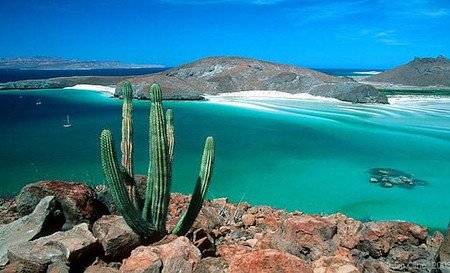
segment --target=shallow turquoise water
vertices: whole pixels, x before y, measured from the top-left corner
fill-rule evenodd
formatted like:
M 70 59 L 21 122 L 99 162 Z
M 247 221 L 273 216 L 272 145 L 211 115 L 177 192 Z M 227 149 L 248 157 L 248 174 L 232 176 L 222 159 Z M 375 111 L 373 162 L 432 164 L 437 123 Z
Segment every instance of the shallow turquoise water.
M 246 104 L 233 105 L 211 102 L 165 102 L 165 106 L 174 109 L 176 136 L 173 191 L 188 193 L 192 191 L 198 169 L 204 140 L 209 134 L 216 138 L 216 166 L 209 194 L 209 198 L 226 196 L 235 201 L 244 200 L 254 204 L 264 204 L 286 209 L 317 213 L 342 212 L 359 219 L 390 219 L 414 221 L 434 229 L 444 229 L 449 221 L 450 202 L 448 197 L 450 193 L 450 100 L 428 102 L 400 103 L 392 105 L 362 105 L 293 100 L 253 100 L 240 101 Z M 59 179 L 88 182 L 93 184 L 104 183 L 99 163 L 98 138 L 102 128 L 111 128 L 118 144 L 120 139 L 121 102 L 91 91 L 52 91 L 0 93 L 0 158 L 1 190 L 8 194 L 16 192 L 27 183 L 42 179 Z M 399 188 L 384 188 L 368 182 L 370 175 L 367 170 L 376 167 L 387 167 L 402 170 L 428 182 L 411 190 Z M 136 173 L 146 173 L 148 161 L 148 101 L 136 101 L 135 106 Z M 62 128 L 66 114 L 70 115 L 74 127 Z

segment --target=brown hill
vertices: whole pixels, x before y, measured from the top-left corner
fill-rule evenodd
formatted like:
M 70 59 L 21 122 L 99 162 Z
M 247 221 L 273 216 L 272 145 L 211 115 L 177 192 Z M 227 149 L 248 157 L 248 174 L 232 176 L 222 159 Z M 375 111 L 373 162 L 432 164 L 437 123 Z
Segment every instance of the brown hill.
M 154 82 L 159 83 L 164 91 L 166 99 L 197 99 L 205 94 L 212 95 L 233 92 L 255 90 L 273 90 L 291 93 L 307 93 L 320 96 L 334 98 L 345 101 L 368 103 L 387 103 L 387 98 L 371 86 L 360 84 L 351 79 L 331 76 L 320 72 L 304 68 L 239 57 L 209 57 L 162 72 L 154 74 L 129 78 L 135 91 L 135 96 L 139 98 L 148 98 L 148 86 Z M 117 97 L 121 95 L 121 84 L 117 84 L 116 93 Z
M 450 87 L 450 60 L 442 56 L 435 58 L 417 58 L 406 64 L 365 79 L 367 81 L 379 83 L 383 83 L 421 87 Z

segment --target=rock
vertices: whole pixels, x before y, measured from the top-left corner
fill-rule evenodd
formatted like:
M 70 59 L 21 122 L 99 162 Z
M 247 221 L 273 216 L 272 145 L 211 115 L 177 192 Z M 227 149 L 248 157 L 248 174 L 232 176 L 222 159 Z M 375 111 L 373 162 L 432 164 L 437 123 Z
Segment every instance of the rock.
M 350 260 L 340 257 L 336 256 L 332 256 L 330 257 L 322 257 L 312 263 L 313 272 L 316 273 L 356 273 L 360 272 L 356 266 Z
M 95 191 L 97 200 L 104 205 L 111 214 L 115 214 L 117 213 L 117 209 L 115 204 L 111 193 L 106 185 L 101 184 L 95 186 Z
M 393 186 L 393 184 L 389 182 L 384 182 L 386 183 L 382 183 L 381 186 L 385 188 L 392 188 Z
M 75 225 L 83 222 L 91 224 L 102 215 L 108 213 L 106 207 L 96 199 L 95 191 L 90 187 L 81 183 L 57 181 L 42 181 L 30 184 L 25 186 L 17 197 L 17 203 L 18 211 L 23 215 L 30 213 L 42 198 L 52 194 L 61 205 L 66 221 L 63 229 L 65 230 L 69 229 Z
M 8 224 L 20 218 L 20 216 L 17 211 L 17 207 L 16 205 L 15 198 L 10 198 L 4 199 L 0 198 L 0 226 L 2 226 L 6 224 Z
M 195 231 L 190 234 L 189 233 L 189 237 L 195 246 L 199 249 L 202 254 L 202 257 L 214 256 L 216 252 L 216 250 L 215 237 L 213 233 L 203 229 L 196 229 Z
M 304 261 L 293 255 L 273 249 L 267 249 L 254 251 L 241 255 L 237 255 L 233 256 L 230 265 L 228 273 L 239 273 L 243 272 L 250 273 L 266 272 L 269 273 L 273 272 L 282 273 L 301 273 L 312 272 L 311 268 L 308 268 Z
M 446 237 L 442 243 L 440 248 L 439 251 L 439 260 L 441 264 L 441 268 L 442 273 L 450 273 L 450 222 L 449 224 Z
M 255 223 L 255 216 L 252 214 L 247 213 L 242 216 L 242 221 L 245 227 L 246 226 L 253 226 Z
M 377 178 L 373 177 L 371 177 L 370 180 L 371 183 L 378 183 L 379 181 Z
M 336 240 L 339 245 L 348 249 L 353 249 L 359 242 L 360 238 L 359 233 L 363 228 L 362 222 L 355 220 L 344 215 L 339 213 L 329 216 L 328 218 L 333 221 L 337 222 L 337 231 L 335 237 L 333 237 L 333 240 Z
M 188 238 L 181 236 L 172 241 L 171 242 L 159 245 L 141 246 L 133 250 L 129 258 L 125 259 L 120 269 L 121 272 L 160 272 L 162 266 L 162 273 L 181 272 L 187 272 L 185 273 L 193 272 L 193 268 L 200 262 L 201 254 L 199 250 L 190 242 Z
M 56 219 L 54 219 L 54 213 L 57 208 L 56 200 L 53 196 L 49 196 L 42 199 L 35 208 L 32 213 L 6 225 L 0 227 L 0 266 L 4 266 L 8 262 L 7 253 L 8 248 L 12 245 L 19 244 L 38 238 L 41 236 L 46 235 L 50 232 L 62 226 L 62 223 Z
M 133 249 L 140 245 L 141 241 L 139 236 L 128 226 L 122 216 L 114 215 L 105 215 L 95 222 L 92 229 L 93 234 L 99 241 L 103 249 L 105 258 L 110 261 L 119 261 L 124 258 L 129 256 Z
M 47 270 L 46 273 L 69 273 L 70 271 L 70 269 L 67 264 L 61 261 L 57 261 L 49 265 Z
M 230 264 L 231 261 L 233 256 L 236 255 L 240 254 L 241 255 L 247 253 L 251 251 L 251 248 L 238 244 L 227 244 L 223 245 L 219 245 L 217 248 L 217 254 Z
M 208 258 L 201 259 L 199 263 L 194 269 L 193 273 L 228 273 L 228 265 L 226 261 L 223 258 L 219 257 L 206 257 Z
M 281 250 L 302 258 L 308 261 L 311 260 L 316 260 L 322 256 L 332 254 L 338 245 L 331 240 L 337 232 L 337 223 L 333 219 L 310 215 L 302 215 L 300 216 L 293 216 L 285 220 L 282 224 L 280 229 L 273 234 L 269 235 L 268 234 L 271 248 Z
M 411 223 L 403 222 L 371 222 L 366 224 L 364 229 L 361 232 L 361 239 L 356 248 L 362 251 L 368 252 L 372 257 L 376 258 L 387 255 L 390 249 L 399 244 L 409 244 L 417 246 L 425 242 L 428 235 L 428 232 L 426 228 Z
M 83 223 L 68 231 L 55 233 L 51 235 L 32 241 L 26 242 L 9 247 L 8 252 L 8 257 L 11 262 L 18 262 L 23 271 L 28 272 L 44 272 L 50 264 L 58 262 L 70 262 L 74 269 L 83 265 L 87 259 L 94 258 L 97 248 L 97 241 L 88 228 L 87 224 Z
M 98 259 L 96 261 L 84 270 L 84 273 L 118 273 L 119 271 L 117 268 L 111 267 L 103 261 Z

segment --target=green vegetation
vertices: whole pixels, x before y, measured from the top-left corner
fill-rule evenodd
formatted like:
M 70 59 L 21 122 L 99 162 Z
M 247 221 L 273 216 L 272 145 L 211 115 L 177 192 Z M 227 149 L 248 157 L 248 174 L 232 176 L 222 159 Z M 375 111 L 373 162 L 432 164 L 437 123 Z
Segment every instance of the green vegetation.
M 145 199 L 142 206 L 137 198 L 133 176 L 132 133 L 132 91 L 130 82 L 124 82 L 123 95 L 124 96 L 122 122 L 122 166 L 119 167 L 114 146 L 113 136 L 109 130 L 103 130 L 100 139 L 102 167 L 118 210 L 123 216 L 129 226 L 145 240 L 160 236 L 167 233 L 165 226 L 166 222 L 170 197 L 174 143 L 173 110 L 167 110 L 165 117 L 162 105 L 162 96 L 160 86 L 154 83 L 150 89 L 151 95 L 149 140 L 150 138 L 150 162 Z M 199 174 L 191 201 L 186 211 L 182 216 L 172 232 L 178 235 L 183 235 L 187 233 L 201 209 L 211 178 L 214 160 L 214 141 L 212 137 L 207 137 L 205 144 Z

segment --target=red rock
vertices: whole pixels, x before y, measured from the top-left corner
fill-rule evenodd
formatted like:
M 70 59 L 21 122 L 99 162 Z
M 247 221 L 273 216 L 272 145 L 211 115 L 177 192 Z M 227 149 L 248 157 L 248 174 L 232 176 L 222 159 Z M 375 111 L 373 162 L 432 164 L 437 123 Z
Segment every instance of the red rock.
M 306 260 L 315 260 L 323 256 L 332 254 L 337 247 L 336 243 L 332 241 L 332 239 L 336 233 L 337 229 L 336 222 L 323 217 L 310 215 L 303 215 L 299 216 L 293 216 L 285 220 L 282 224 L 279 230 L 272 234 L 268 234 L 270 244 L 269 246 L 276 249 L 287 252 L 296 256 L 304 258 Z
M 141 241 L 139 236 L 128 226 L 122 216 L 114 215 L 105 215 L 95 222 L 92 228 L 93 235 L 98 239 L 103 249 L 105 258 L 110 261 L 119 261 L 125 257 L 129 256 L 133 249 L 140 245 Z
M 386 255 L 389 251 L 392 248 L 396 245 L 404 244 L 419 245 L 425 242 L 427 237 L 427 229 L 423 227 L 411 223 L 403 222 L 371 222 L 366 224 L 364 230 L 361 231 L 361 237 L 357 247 L 360 250 L 368 252 L 372 257 L 377 258 Z
M 102 215 L 108 213 L 106 207 L 96 199 L 95 190 L 85 184 L 73 182 L 55 181 L 42 181 L 30 184 L 29 184 L 24 187 L 16 198 L 18 211 L 23 215 L 30 214 L 43 197 L 51 195 L 55 196 L 56 200 L 61 204 L 62 210 L 66 220 L 66 223 L 64 229 L 69 229 L 75 225 L 85 222 L 91 224 Z
M 260 250 L 254 251 L 241 255 L 237 255 L 233 256 L 231 262 L 230 261 L 229 273 L 278 273 L 301 273 L 312 272 L 312 270 L 307 266 L 303 260 L 293 255 L 273 249 L 267 249 L 265 250 Z
M 250 248 L 239 244 L 227 244 L 225 245 L 221 245 L 217 247 L 217 255 L 218 255 L 223 258 L 229 263 L 230 263 L 233 256 L 236 255 L 241 255 L 250 252 L 251 250 Z
M 199 262 L 201 258 L 201 252 L 185 237 L 179 237 L 169 243 L 157 245 L 143 246 L 137 248 L 133 250 L 129 258 L 125 259 L 120 269 L 121 272 L 132 272 L 136 273 L 141 272 L 153 272 L 149 270 L 155 270 L 160 269 L 162 264 L 162 273 L 180 272 L 184 272 L 188 273 L 193 271 L 193 269 Z
M 336 256 L 333 256 L 329 257 L 322 257 L 312 263 L 313 272 L 316 273 L 356 273 L 360 272 L 356 266 L 351 262 L 347 259 L 340 257 Z
M 337 231 L 336 235 L 334 239 L 336 240 L 338 244 L 349 249 L 353 249 L 359 243 L 360 237 L 359 233 L 363 228 L 362 222 L 355 220 L 344 215 L 339 213 L 328 216 L 327 218 L 333 221 L 337 222 Z
M 119 271 L 118 269 L 111 267 L 108 266 L 105 262 L 98 259 L 92 264 L 84 270 L 84 273 L 118 273 Z
M 200 260 L 199 264 L 195 267 L 193 272 L 196 273 L 228 273 L 228 265 L 223 258 L 219 257 L 208 257 Z
M 132 251 L 130 258 L 125 259 L 120 269 L 120 272 L 127 273 L 142 273 L 154 270 L 157 272 L 162 268 L 162 262 L 158 254 L 148 247 L 142 246 Z
M 255 223 L 255 216 L 252 214 L 247 213 L 242 216 L 242 222 L 244 225 L 245 226 L 253 226 Z

